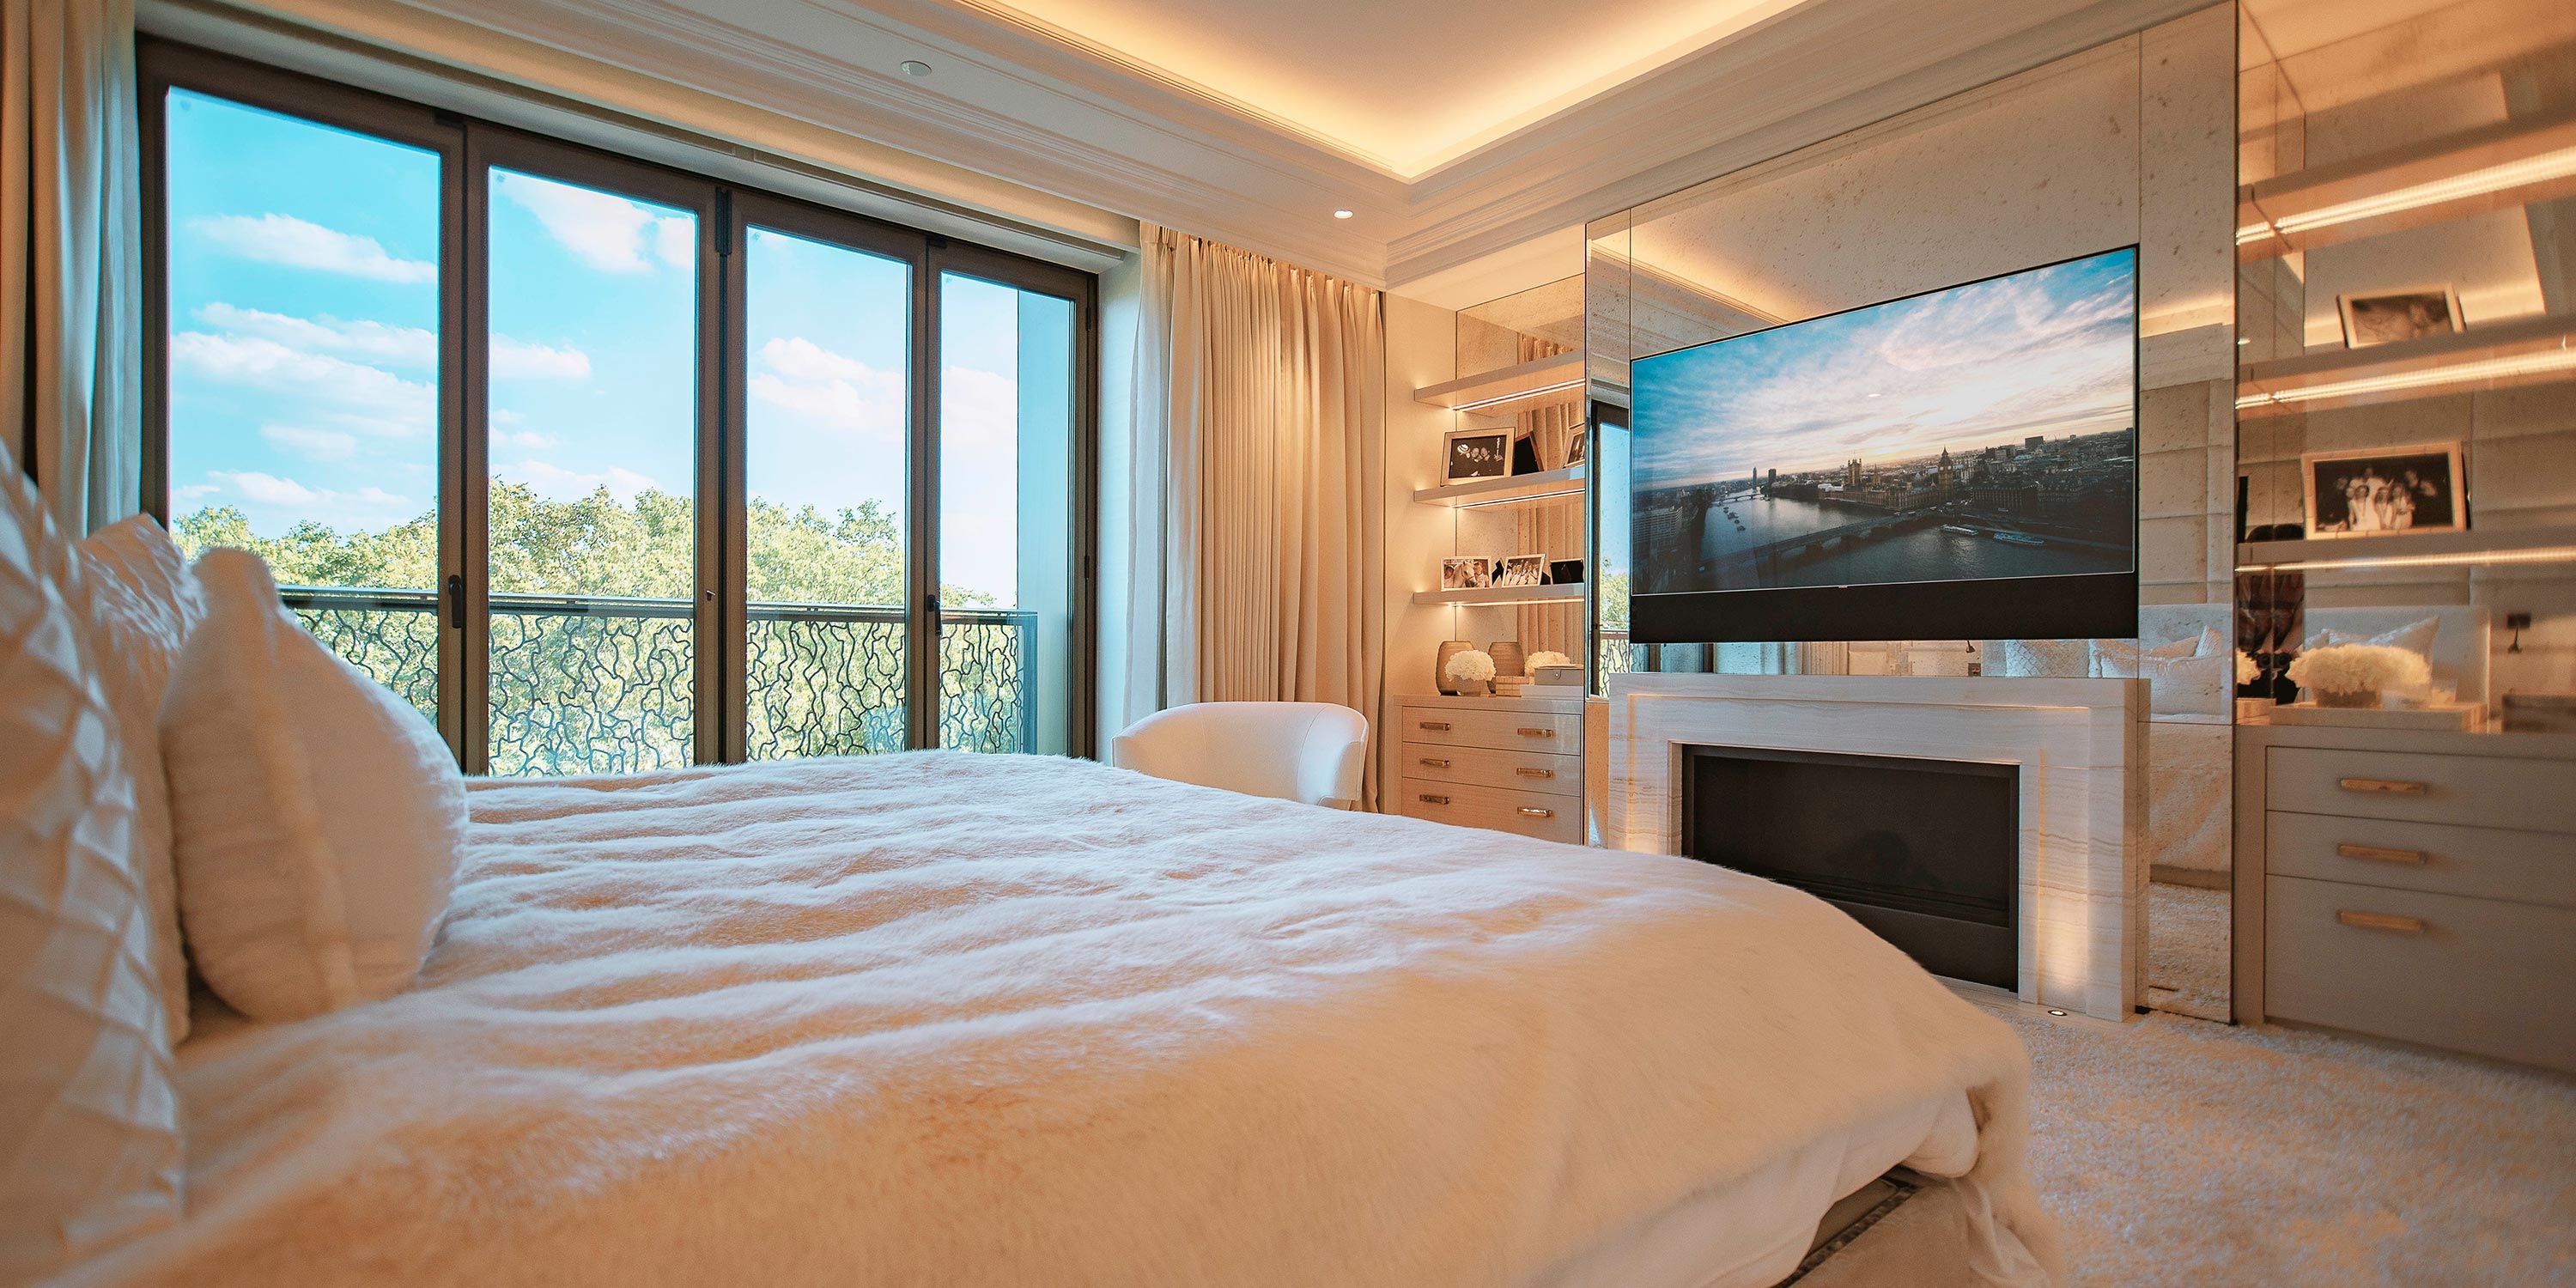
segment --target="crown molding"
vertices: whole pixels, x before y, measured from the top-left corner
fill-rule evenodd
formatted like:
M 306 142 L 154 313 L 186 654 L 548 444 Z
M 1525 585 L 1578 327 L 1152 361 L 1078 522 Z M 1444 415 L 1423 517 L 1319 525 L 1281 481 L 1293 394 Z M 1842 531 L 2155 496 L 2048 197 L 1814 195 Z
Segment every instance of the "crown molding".
M 401 50 L 426 15 L 554 51 L 568 80 L 586 63 L 686 89 L 1119 216 L 1155 222 L 1375 286 L 1419 278 L 2208 6 L 2199 0 L 1808 0 L 1751 24 L 1691 56 L 1609 89 L 1408 181 L 1370 159 L 1197 86 L 983 0 L 612 0 L 218 0 Z M 932 63 L 936 75 L 915 81 L 896 69 L 908 57 Z M 462 64 L 478 55 L 452 43 L 437 55 Z M 508 77 L 502 68 L 466 65 L 465 70 Z

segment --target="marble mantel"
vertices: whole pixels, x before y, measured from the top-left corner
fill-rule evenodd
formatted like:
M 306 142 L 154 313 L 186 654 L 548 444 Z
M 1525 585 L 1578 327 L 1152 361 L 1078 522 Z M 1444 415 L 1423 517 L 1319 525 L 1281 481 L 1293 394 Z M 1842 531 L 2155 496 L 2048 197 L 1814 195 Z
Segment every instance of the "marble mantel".
M 2147 693 L 2142 680 L 1629 674 L 1610 678 L 1605 842 L 1616 849 L 1678 853 L 1681 749 L 1691 746 L 1746 747 L 2014 764 L 2019 780 L 2019 995 L 2027 1001 L 2113 1020 L 2127 1020 L 2140 1000 L 2144 969 L 2145 858 L 2141 846 Z

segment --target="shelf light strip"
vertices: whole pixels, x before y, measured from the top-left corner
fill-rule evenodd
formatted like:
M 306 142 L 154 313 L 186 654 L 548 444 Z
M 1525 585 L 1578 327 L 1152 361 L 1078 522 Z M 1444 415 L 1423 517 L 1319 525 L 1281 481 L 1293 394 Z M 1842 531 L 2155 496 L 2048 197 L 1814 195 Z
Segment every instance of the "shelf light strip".
M 1452 410 L 1471 411 L 1498 404 L 1582 387 L 1585 383 L 1585 377 L 1579 377 L 1569 380 L 1524 390 L 1520 390 L 1483 399 L 1455 404 Z
M 1564 490 L 1523 494 L 1487 500 L 1457 502 L 1450 508 L 1459 509 L 1525 504 L 1545 500 L 1578 497 L 1583 495 L 1584 489 L 1578 485 Z
M 2448 177 L 2345 201 L 2239 228 L 2235 234 L 2239 246 L 2277 233 L 2284 236 L 2328 226 L 2360 220 L 2576 175 L 2576 148 L 2565 148 Z
M 2576 369 L 2576 349 L 2566 348 L 2563 340 L 2561 348 L 2480 360 L 2422 370 L 2356 378 L 2273 392 L 2261 392 L 2240 396 L 2235 403 L 2240 410 L 2269 405 L 2284 405 L 2315 400 Z
M 2576 546 L 2555 546 L 2526 549 L 2460 553 L 2375 556 L 2361 555 L 2346 559 L 2326 558 L 2277 563 L 2239 563 L 2236 572 L 2354 570 L 2385 567 L 2460 566 L 2576 561 Z

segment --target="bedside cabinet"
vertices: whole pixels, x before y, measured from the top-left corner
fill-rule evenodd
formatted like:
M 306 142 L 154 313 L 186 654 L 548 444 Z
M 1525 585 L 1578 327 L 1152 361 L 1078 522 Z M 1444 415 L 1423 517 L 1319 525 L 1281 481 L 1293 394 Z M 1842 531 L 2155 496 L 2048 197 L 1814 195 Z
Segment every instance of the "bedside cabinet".
M 1442 697 L 1400 698 L 1397 812 L 1409 816 L 1577 844 L 1583 842 L 1583 706 L 1581 698 L 1521 699 Z
M 2248 725 L 2239 730 L 2239 998 L 2260 1018 L 2310 1023 L 2576 1073 L 2576 737 Z M 2259 970 L 2254 996 L 2242 992 L 2247 967 Z

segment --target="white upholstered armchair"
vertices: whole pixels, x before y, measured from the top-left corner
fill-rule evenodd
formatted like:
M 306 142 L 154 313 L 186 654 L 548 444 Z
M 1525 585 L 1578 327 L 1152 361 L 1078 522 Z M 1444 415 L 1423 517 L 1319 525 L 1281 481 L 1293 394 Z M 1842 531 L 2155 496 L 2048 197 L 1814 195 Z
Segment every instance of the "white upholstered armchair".
M 1282 702 L 1210 702 L 1175 707 L 1141 719 L 1112 740 L 1112 764 L 1164 779 L 1347 810 L 1358 807 L 1367 742 L 1368 720 L 1352 708 L 1328 703 Z

